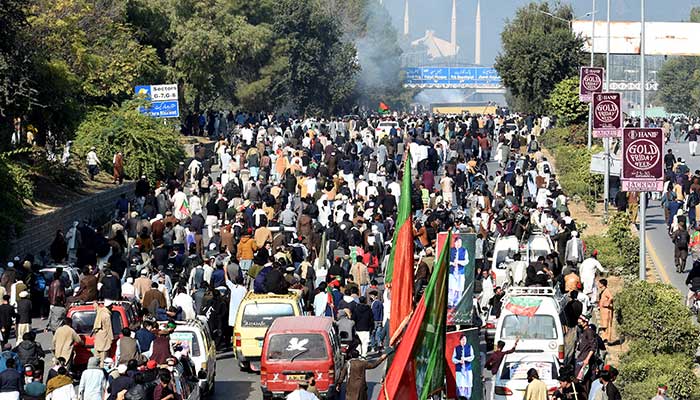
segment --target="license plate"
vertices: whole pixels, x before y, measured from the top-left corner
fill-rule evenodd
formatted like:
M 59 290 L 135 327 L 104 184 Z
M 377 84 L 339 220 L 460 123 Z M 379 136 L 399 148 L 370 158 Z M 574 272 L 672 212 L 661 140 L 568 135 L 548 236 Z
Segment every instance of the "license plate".
M 258 347 L 261 348 L 263 347 L 263 342 L 262 340 L 258 340 Z
M 299 381 L 303 381 L 306 379 L 304 374 L 298 374 L 296 375 L 287 375 L 287 380 Z

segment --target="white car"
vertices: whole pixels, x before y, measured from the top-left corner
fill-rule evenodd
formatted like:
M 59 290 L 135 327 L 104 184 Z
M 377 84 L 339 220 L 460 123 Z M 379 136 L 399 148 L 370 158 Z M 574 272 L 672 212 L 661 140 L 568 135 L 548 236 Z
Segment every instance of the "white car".
M 60 278 L 63 284 L 67 296 L 71 296 L 80 284 L 80 278 L 78 269 L 74 267 L 66 265 L 51 265 L 40 270 L 40 272 L 44 277 L 46 284 L 44 295 L 48 297 L 48 290 L 51 283 L 54 279 L 54 274 L 57 268 L 62 268 L 63 270 Z
M 186 345 L 189 349 L 189 356 L 197 372 L 199 383 L 199 392 L 202 394 L 208 394 L 213 392 L 216 378 L 216 347 L 208 326 L 206 322 L 199 320 L 189 320 L 187 321 L 177 321 L 175 330 L 170 335 L 170 339 L 171 347 L 178 345 Z
M 505 356 L 494 379 L 493 388 L 494 392 L 492 398 L 495 400 L 520 400 L 524 399 L 525 390 L 528 384 L 527 377 L 527 371 L 533 368 L 538 372 L 539 379 L 547 386 L 549 395 L 552 395 L 558 387 L 558 380 L 559 362 L 556 357 L 545 353 L 522 353 L 517 351 Z
M 559 317 L 560 311 L 560 303 L 555 290 L 550 287 L 509 287 L 502 301 L 502 309 L 500 317 L 496 326 L 494 344 L 501 340 L 505 342 L 505 348 L 511 348 L 519 337 L 518 350 L 524 351 L 539 352 L 552 355 L 563 362 L 564 356 L 564 337 L 563 328 Z
M 375 129 L 375 136 L 377 140 L 381 140 L 385 136 L 389 135 L 392 128 L 396 128 L 397 134 L 400 134 L 401 130 L 397 121 L 385 120 L 387 121 L 381 121 Z

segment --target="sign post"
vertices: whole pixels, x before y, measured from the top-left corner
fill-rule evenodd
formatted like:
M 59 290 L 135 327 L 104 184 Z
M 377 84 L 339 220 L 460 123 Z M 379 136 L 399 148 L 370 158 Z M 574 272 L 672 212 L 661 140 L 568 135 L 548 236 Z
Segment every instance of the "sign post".
M 623 134 L 622 141 L 623 149 L 622 172 L 622 190 L 629 192 L 659 192 L 663 190 L 663 159 L 664 136 L 660 128 L 625 128 Z
M 621 93 L 594 93 L 592 103 L 593 111 L 593 137 L 599 138 L 622 137 L 622 130 Z
M 177 84 L 170 84 L 166 85 L 143 85 L 134 87 L 137 95 L 144 96 L 146 100 L 150 101 L 150 106 L 138 108 L 141 113 L 157 118 L 176 118 L 180 117 L 178 95 L 178 88 Z
M 603 90 L 603 82 L 604 68 L 600 67 L 581 67 L 580 72 L 579 99 L 583 102 L 592 102 L 594 93 L 601 93 Z

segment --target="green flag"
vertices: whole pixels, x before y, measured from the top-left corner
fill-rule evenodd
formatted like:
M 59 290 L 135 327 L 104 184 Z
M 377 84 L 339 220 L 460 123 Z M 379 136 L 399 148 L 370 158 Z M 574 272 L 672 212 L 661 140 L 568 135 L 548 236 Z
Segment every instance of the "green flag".
M 411 157 L 408 148 L 405 153 L 406 157 L 404 164 L 403 176 L 401 186 L 401 192 L 399 202 L 399 209 L 397 215 L 396 223 L 394 231 L 390 256 L 385 274 L 385 283 L 391 283 L 393 279 L 394 260 L 397 249 L 397 238 L 400 230 L 404 223 L 408 220 L 412 213 L 411 192 Z

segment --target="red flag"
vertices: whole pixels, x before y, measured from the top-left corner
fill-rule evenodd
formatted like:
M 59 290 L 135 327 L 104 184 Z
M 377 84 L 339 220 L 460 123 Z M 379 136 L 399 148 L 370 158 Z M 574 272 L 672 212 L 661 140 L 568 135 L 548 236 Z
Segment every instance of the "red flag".
M 379 110 L 382 111 L 387 111 L 389 110 L 389 106 L 382 102 L 380 102 L 379 105 Z
M 394 260 L 393 279 L 391 285 L 391 294 L 390 323 L 389 338 L 393 336 L 406 318 L 410 315 L 412 308 L 413 301 L 414 265 L 414 253 L 413 230 L 412 218 L 409 215 L 408 219 L 402 225 L 398 233 L 395 245 L 396 250 Z
M 416 343 L 421 329 L 421 325 L 425 315 L 426 309 L 425 301 L 421 300 L 419 303 L 405 331 L 399 344 L 390 367 L 385 377 L 383 386 L 379 396 L 379 400 L 418 400 L 416 381 L 415 360 L 413 356 Z M 393 310 L 389 321 L 393 322 L 394 318 Z M 393 295 L 392 297 L 392 309 L 394 304 Z

